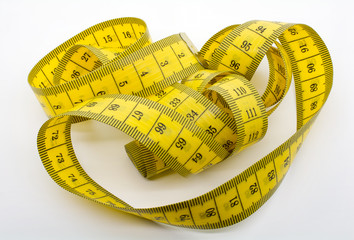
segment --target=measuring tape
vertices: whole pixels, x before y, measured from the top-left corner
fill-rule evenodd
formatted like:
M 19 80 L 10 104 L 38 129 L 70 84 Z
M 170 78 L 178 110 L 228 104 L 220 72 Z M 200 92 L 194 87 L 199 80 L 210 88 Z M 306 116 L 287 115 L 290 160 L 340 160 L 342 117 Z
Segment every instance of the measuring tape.
M 103 22 L 87 29 L 60 45 L 43 58 L 29 73 L 29 83 L 45 112 L 50 118 L 40 129 L 37 140 L 40 157 L 48 173 L 59 186 L 82 197 L 110 207 L 158 222 L 182 227 L 204 229 L 219 228 L 234 224 L 248 217 L 270 198 L 281 182 L 331 90 L 333 74 L 331 59 L 325 44 L 313 29 L 305 25 L 263 21 L 252 21 L 239 25 L 233 25 L 222 30 L 210 38 L 199 52 L 185 34 L 175 34 L 152 44 L 145 22 L 136 18 L 122 18 Z M 119 129 L 135 139 L 125 146 L 129 158 L 144 177 L 151 178 L 172 170 L 184 176 L 198 173 L 261 140 L 266 133 L 269 115 L 276 109 L 289 89 L 293 75 L 295 84 L 297 112 L 297 131 L 286 141 L 240 174 L 207 193 L 186 201 L 154 208 L 134 208 L 106 190 L 89 177 L 76 158 L 71 141 L 71 125 L 82 121 L 95 120 Z M 250 81 L 265 54 L 269 64 L 269 80 L 264 94 L 260 96 Z

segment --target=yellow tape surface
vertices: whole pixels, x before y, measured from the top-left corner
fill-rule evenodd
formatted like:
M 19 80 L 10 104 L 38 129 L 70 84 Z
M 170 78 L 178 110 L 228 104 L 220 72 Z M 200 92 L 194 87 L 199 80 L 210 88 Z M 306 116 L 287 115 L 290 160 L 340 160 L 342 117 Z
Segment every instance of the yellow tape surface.
M 159 222 L 183 227 L 206 229 L 223 227 L 239 222 L 253 213 L 274 193 L 288 170 L 296 154 L 331 90 L 333 73 L 331 60 L 327 48 L 316 32 L 306 25 L 263 21 L 252 21 L 239 25 L 233 25 L 222 30 L 209 39 L 199 53 L 185 34 L 175 34 L 152 44 L 146 25 L 142 20 L 134 18 L 121 18 L 98 24 L 78 34 L 52 51 L 35 66 L 29 75 L 29 82 L 36 96 L 50 119 L 43 125 L 38 134 L 38 150 L 43 163 L 50 176 L 63 188 L 75 194 L 113 208 Z M 261 140 L 266 133 L 269 115 L 275 110 L 289 89 L 292 75 L 295 83 L 297 111 L 297 132 L 276 149 L 241 173 L 210 192 L 189 200 L 164 206 L 144 209 L 134 208 L 103 188 L 87 175 L 76 158 L 71 141 L 71 125 L 81 121 L 92 120 L 103 122 L 124 132 L 135 139 L 126 145 L 127 154 L 142 175 L 149 178 L 171 169 L 182 175 L 198 173 Z M 250 81 L 260 62 L 266 54 L 269 65 L 269 80 L 264 94 L 260 96 Z

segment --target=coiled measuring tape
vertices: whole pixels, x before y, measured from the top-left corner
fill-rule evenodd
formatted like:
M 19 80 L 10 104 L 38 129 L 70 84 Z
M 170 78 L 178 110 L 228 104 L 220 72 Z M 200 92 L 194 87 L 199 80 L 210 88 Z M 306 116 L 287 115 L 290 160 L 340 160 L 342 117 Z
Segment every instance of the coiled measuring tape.
M 43 109 L 50 118 L 41 128 L 38 135 L 38 148 L 40 157 L 48 173 L 58 185 L 77 195 L 110 207 L 158 222 L 182 227 L 205 229 L 224 227 L 238 222 L 255 212 L 276 190 L 290 166 L 296 154 L 331 90 L 333 74 L 331 59 L 325 44 L 313 29 L 305 25 L 263 21 L 251 21 L 241 25 L 233 25 L 222 30 L 209 39 L 199 53 L 185 34 L 175 34 L 152 44 L 146 25 L 142 20 L 134 18 L 120 18 L 100 23 L 80 33 L 56 48 L 42 59 L 29 74 L 29 82 Z M 76 158 L 71 141 L 71 125 L 82 121 L 93 120 L 103 122 L 124 132 L 135 139 L 125 146 L 128 155 L 143 177 L 150 178 L 171 169 L 182 175 L 198 173 L 259 141 L 266 133 L 269 115 L 274 111 L 288 90 L 293 75 L 295 84 L 297 112 L 297 131 L 288 140 L 240 174 L 207 193 L 186 201 L 154 208 L 134 208 L 106 190 L 89 177 Z M 250 81 L 265 54 L 269 64 L 269 80 L 264 94 L 260 96 Z

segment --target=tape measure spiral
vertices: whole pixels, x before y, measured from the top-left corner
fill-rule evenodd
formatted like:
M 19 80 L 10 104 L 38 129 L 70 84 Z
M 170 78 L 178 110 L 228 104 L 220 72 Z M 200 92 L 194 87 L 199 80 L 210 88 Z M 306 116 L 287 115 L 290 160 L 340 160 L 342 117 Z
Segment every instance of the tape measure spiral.
M 45 112 L 50 118 L 40 129 L 37 140 L 40 158 L 49 174 L 58 185 L 75 194 L 110 207 L 158 222 L 182 227 L 205 229 L 224 227 L 239 222 L 253 213 L 271 196 L 278 187 L 331 90 L 333 74 L 331 59 L 325 44 L 314 30 L 306 25 L 254 20 L 240 25 L 229 26 L 212 36 L 198 52 L 185 34 L 175 34 L 152 44 L 145 22 L 136 18 L 121 18 L 100 23 L 80 33 L 56 48 L 42 59 L 29 73 L 29 83 Z M 104 189 L 86 174 L 75 155 L 71 141 L 71 125 L 85 120 L 97 120 L 120 130 L 136 139 L 125 146 L 128 156 L 143 176 L 149 178 L 171 169 L 182 175 L 200 172 L 255 143 L 265 136 L 268 124 L 268 117 L 277 107 L 289 89 L 292 75 L 295 83 L 297 111 L 297 132 L 280 146 L 237 176 L 209 192 L 193 199 L 160 207 L 142 209 L 133 207 Z M 264 93 L 261 97 L 250 81 L 265 54 L 269 64 L 269 81 Z

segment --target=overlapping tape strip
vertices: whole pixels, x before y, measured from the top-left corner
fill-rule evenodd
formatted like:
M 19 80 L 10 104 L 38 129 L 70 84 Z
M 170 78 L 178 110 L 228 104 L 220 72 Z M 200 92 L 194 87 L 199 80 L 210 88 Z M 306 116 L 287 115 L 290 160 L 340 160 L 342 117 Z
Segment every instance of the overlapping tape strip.
M 260 21 L 252 21 L 239 25 L 233 25 L 222 30 L 210 38 L 199 52 L 184 34 L 175 34 L 152 44 L 146 25 L 142 20 L 134 18 L 120 18 L 100 23 L 80 33 L 56 48 L 42 59 L 29 74 L 29 82 L 42 107 L 50 118 L 41 128 L 38 135 L 38 148 L 41 159 L 48 173 L 58 185 L 75 194 L 113 208 L 159 222 L 183 227 L 207 229 L 227 226 L 243 220 L 257 210 L 274 192 L 282 180 L 315 119 L 330 93 L 333 75 L 332 64 L 327 48 L 316 32 L 307 25 Z M 125 146 L 128 155 L 141 174 L 149 179 L 163 172 L 172 170 L 182 175 L 198 173 L 261 140 L 266 133 L 269 115 L 275 110 L 289 89 L 292 76 L 295 83 L 297 111 L 297 131 L 284 143 L 237 176 L 209 192 L 193 199 L 165 206 L 143 209 L 135 208 L 103 188 L 87 175 L 76 158 L 71 141 L 71 124 L 93 119 L 105 123 L 126 133 L 136 139 Z M 268 58 L 269 68 L 268 86 L 261 97 L 250 81 L 265 54 Z

